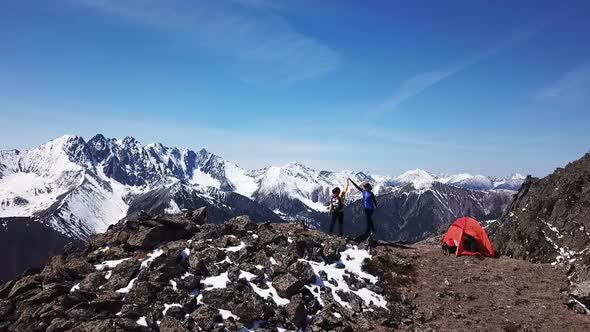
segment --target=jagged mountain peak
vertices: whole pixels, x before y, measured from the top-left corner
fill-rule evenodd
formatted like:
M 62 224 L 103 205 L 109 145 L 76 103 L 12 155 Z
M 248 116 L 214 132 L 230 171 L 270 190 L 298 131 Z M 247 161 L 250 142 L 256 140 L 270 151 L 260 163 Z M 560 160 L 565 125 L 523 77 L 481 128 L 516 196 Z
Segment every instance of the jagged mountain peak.
M 122 144 L 127 145 L 134 145 L 141 144 L 138 140 L 131 136 L 126 136 L 121 140 Z
M 67 134 L 49 141 L 41 146 L 47 145 L 60 146 L 64 146 L 72 144 L 81 143 L 85 143 L 84 139 L 80 136 L 76 135 Z
M 309 171 L 313 170 L 309 167 L 299 162 L 288 162 L 288 163 L 282 166 L 281 168 L 286 169 L 297 170 L 302 170 Z

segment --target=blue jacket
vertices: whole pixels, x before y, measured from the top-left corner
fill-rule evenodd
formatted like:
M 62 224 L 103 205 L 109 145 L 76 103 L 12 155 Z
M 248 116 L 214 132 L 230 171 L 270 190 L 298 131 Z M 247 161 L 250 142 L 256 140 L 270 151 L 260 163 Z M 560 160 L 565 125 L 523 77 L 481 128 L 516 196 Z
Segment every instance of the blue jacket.
M 376 201 L 374 193 L 365 190 L 362 192 L 364 208 L 366 209 L 373 210 L 375 209 Z

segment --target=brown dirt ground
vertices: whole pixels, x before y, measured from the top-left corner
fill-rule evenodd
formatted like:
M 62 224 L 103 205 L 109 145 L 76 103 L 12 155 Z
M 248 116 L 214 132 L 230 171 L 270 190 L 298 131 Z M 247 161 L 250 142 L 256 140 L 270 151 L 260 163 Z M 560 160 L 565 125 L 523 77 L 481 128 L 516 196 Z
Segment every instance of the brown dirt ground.
M 561 292 L 568 287 L 567 278 L 563 272 L 550 265 L 544 264 L 534 264 L 524 261 L 502 257 L 497 259 L 486 258 L 445 256 L 436 241 L 427 241 L 412 246 L 408 249 L 383 246 L 376 246 L 372 255 L 395 255 L 410 262 L 414 269 L 411 283 L 402 287 L 401 293 L 415 303 L 417 312 L 421 315 L 423 323 L 420 327 L 410 325 L 403 329 L 415 331 L 580 331 L 590 331 L 590 317 L 575 312 L 567 307 L 567 297 Z

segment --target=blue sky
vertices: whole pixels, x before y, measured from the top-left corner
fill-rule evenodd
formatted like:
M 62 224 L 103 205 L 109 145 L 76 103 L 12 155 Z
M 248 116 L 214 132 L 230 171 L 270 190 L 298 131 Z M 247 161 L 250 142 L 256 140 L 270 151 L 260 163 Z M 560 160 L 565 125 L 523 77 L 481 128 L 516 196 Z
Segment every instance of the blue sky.
M 205 1 L 7 0 L 0 4 L 0 149 L 29 148 L 64 134 L 77 134 L 89 138 L 99 132 L 111 137 L 133 136 L 145 143 L 156 141 L 175 146 L 208 149 L 249 169 L 298 161 L 319 169 L 360 169 L 378 173 L 395 174 L 418 167 L 437 173 L 467 172 L 500 175 L 516 172 L 544 175 L 590 150 L 590 42 L 590 6 L 584 1 L 300 1 L 243 0 Z

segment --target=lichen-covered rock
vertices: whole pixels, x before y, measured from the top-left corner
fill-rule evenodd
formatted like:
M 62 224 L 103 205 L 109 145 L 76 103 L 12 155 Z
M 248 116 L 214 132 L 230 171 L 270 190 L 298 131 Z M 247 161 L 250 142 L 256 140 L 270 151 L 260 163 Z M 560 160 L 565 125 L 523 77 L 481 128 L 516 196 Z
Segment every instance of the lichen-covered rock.
M 302 288 L 304 286 L 304 282 L 296 277 L 289 273 L 284 274 L 280 275 L 273 280 L 273 286 L 277 289 L 278 295 L 284 298 L 289 298 L 294 295 L 298 293 Z
M 196 309 L 191 315 L 191 317 L 199 328 L 206 331 L 210 331 L 214 328 L 216 324 L 222 321 L 222 318 L 218 310 L 213 307 L 209 305 L 205 304 Z
M 297 327 L 302 327 L 306 321 L 307 317 L 307 310 L 303 298 L 299 295 L 292 297 L 290 303 L 285 306 L 285 310 L 287 314 L 287 318 Z
M 185 328 L 179 320 L 174 318 L 170 316 L 166 316 L 161 322 L 159 327 L 160 331 L 161 332 L 189 332 L 189 330 Z
M 288 271 L 294 276 L 306 284 L 315 282 L 316 276 L 310 264 L 305 261 L 297 261 L 289 267 Z

